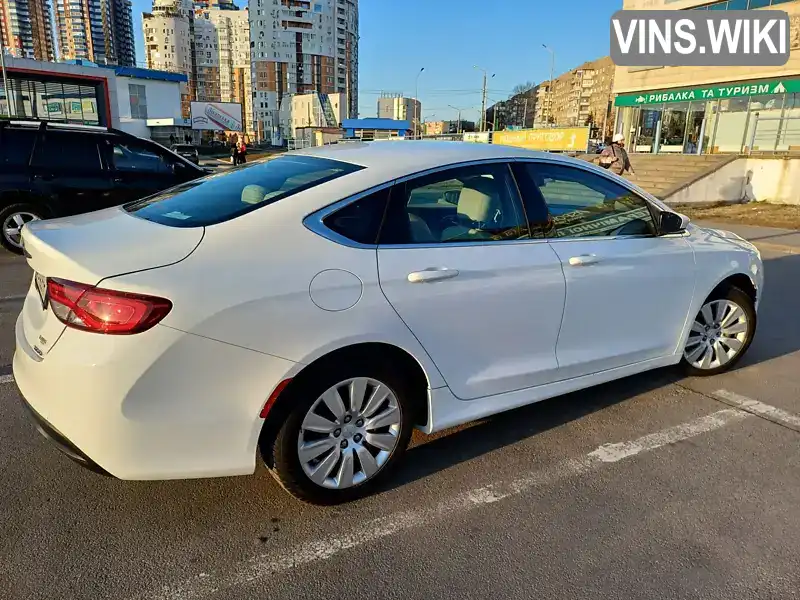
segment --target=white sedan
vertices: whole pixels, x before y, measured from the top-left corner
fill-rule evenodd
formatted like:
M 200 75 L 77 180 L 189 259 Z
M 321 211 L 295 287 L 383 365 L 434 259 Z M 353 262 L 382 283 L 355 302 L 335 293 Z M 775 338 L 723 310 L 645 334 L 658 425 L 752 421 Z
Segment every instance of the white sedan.
M 338 145 L 296 152 L 189 183 L 121 207 L 79 216 L 27 224 L 23 232 L 24 251 L 35 275 L 16 326 L 15 380 L 40 430 L 81 464 L 122 479 L 196 478 L 253 473 L 259 455 L 286 490 L 306 501 L 329 504 L 353 499 L 371 490 L 399 463 L 414 427 L 427 433 L 643 371 L 681 363 L 694 375 L 711 375 L 731 368 L 748 348 L 756 330 L 756 309 L 763 290 L 763 265 L 756 247 L 731 233 L 699 228 L 635 185 L 587 162 L 501 146 L 447 142 L 377 142 Z

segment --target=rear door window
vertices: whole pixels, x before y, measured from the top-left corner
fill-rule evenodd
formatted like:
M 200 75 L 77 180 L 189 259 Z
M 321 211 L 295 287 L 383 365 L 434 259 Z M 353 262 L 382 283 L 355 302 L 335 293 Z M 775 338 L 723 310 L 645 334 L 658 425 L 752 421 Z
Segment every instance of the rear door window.
M 305 156 L 285 155 L 262 163 L 253 163 L 224 174 L 211 176 L 186 183 L 151 197 L 125 205 L 125 209 L 136 216 L 155 222 L 176 227 L 194 227 L 211 225 L 229 220 L 307 189 L 361 169 L 358 165 L 327 159 Z
M 16 167 L 27 166 L 31 157 L 31 152 L 37 131 L 33 130 L 25 130 L 6 128 L 0 129 L 0 166 L 9 167 Z
M 32 164 L 38 168 L 67 173 L 76 173 L 98 172 L 102 170 L 100 159 L 98 144 L 101 140 L 100 136 L 95 134 L 55 131 L 47 131 L 36 145 Z

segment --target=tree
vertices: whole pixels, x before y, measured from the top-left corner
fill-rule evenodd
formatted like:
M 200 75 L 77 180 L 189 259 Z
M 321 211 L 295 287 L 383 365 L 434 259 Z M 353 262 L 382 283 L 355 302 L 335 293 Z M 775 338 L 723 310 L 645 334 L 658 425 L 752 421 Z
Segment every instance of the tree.
M 535 88 L 535 84 L 529 81 L 516 85 L 512 90 L 512 97 L 517 95 L 526 93 Z

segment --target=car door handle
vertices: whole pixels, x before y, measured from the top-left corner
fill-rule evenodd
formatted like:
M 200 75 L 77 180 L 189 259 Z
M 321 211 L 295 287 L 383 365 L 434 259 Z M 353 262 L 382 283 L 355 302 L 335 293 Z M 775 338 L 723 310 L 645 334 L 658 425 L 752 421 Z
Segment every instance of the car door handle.
M 585 254 L 569 258 L 569 264 L 572 266 L 584 266 L 594 264 L 599 262 L 599 258 L 593 254 Z
M 113 183 L 121 183 L 124 181 L 122 177 L 113 177 L 112 180 Z
M 38 180 L 47 181 L 51 181 L 56 177 L 52 174 L 46 173 L 44 174 L 37 174 L 33 175 L 33 178 Z
M 443 267 L 431 267 L 421 271 L 413 272 L 408 274 L 408 281 L 412 283 L 421 283 L 445 280 L 453 278 L 459 275 L 459 271 L 454 269 L 450 269 Z

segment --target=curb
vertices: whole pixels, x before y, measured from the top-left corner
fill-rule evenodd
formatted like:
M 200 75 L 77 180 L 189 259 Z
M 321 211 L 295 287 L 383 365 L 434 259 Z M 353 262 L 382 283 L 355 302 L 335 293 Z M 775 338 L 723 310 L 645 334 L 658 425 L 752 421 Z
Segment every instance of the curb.
M 756 247 L 771 250 L 782 252 L 788 254 L 800 254 L 800 246 L 785 245 L 766 242 L 747 240 L 748 241 L 756 246 Z

